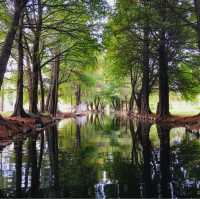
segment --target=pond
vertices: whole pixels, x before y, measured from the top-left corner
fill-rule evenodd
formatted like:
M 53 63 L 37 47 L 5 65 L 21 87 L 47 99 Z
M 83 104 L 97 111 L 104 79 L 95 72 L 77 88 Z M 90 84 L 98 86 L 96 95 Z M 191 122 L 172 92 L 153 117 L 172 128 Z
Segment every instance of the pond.
M 19 136 L 9 145 L 2 149 L 0 156 L 0 197 L 46 197 L 95 198 L 99 199 L 108 198 L 126 198 L 169 197 L 173 198 L 178 197 L 200 197 L 200 142 L 199 135 L 194 133 L 189 132 L 184 128 L 173 128 L 119 118 L 113 116 L 97 115 L 90 115 L 73 119 L 67 119 L 60 121 L 57 125 L 49 127 L 44 131 L 38 132 L 32 132 L 29 136 L 23 137 Z

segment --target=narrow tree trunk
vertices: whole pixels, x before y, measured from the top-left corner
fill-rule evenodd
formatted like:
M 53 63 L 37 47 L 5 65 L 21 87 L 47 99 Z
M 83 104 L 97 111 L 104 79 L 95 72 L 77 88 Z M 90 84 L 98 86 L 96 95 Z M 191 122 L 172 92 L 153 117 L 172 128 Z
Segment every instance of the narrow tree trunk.
M 166 45 L 165 32 L 162 32 L 161 35 L 160 39 L 159 54 L 159 105 L 158 116 L 161 117 L 161 118 L 169 115 L 169 90 L 168 73 L 168 65 Z
M 132 112 L 134 107 L 134 98 L 135 92 L 134 94 L 134 89 L 132 86 L 131 92 L 131 96 L 129 102 L 129 112 Z
M 166 31 L 164 26 L 160 31 L 160 40 L 158 52 L 159 54 L 159 106 L 158 115 L 160 118 L 165 117 L 169 115 L 169 90 L 168 71 L 168 56 L 166 44 Z M 166 24 L 166 14 L 167 16 L 166 10 L 167 4 L 166 0 L 163 0 L 161 3 L 161 7 L 160 14 L 164 25 L 165 22 Z
M 28 55 L 26 57 L 26 65 L 27 71 L 28 87 L 29 103 L 29 109 L 30 113 L 32 109 L 32 105 L 33 103 L 32 104 L 33 98 L 32 96 L 33 92 L 33 86 L 32 82 L 33 82 L 32 78 L 33 80 L 32 73 L 30 59 Z
M 48 93 L 46 99 L 45 107 L 45 111 L 48 111 L 50 100 L 51 93 L 53 82 L 51 78 L 51 81 Z
M 79 106 L 77 105 L 81 104 L 81 86 L 79 85 L 77 85 L 76 94 L 75 92 L 76 98 L 76 105 Z
M 13 43 L 13 42 L 15 38 L 16 32 L 19 26 L 19 22 L 21 13 L 24 8 L 26 4 L 26 0 L 16 0 L 15 3 L 15 10 L 11 25 L 6 37 L 3 48 L 2 49 L 0 55 L 0 90 L 3 82 L 4 76 L 4 75 L 6 71 L 8 61 L 10 56 Z
M 135 98 L 134 96 L 136 104 L 138 113 L 140 114 L 141 112 L 141 92 L 140 91 L 139 93 L 135 94 Z
M 40 68 L 39 73 L 40 87 L 41 102 L 40 103 L 41 112 L 44 112 L 45 110 L 44 94 L 44 87 L 42 73 Z
M 58 97 L 58 91 L 59 81 L 58 83 L 59 79 L 59 69 L 60 61 L 60 57 L 58 56 L 55 61 L 53 65 L 52 72 L 53 77 L 52 82 L 51 88 L 50 92 L 51 91 L 49 99 L 49 106 L 48 110 L 49 112 L 52 116 L 56 116 L 57 111 Z
M 141 113 L 143 114 L 147 114 L 151 112 L 150 110 L 149 103 L 149 30 L 148 26 L 144 28 L 144 35 L 143 52 L 143 75 L 142 82 L 141 99 Z
M 3 112 L 4 110 L 4 84 L 2 84 L 1 95 L 0 107 L 0 111 Z
M 40 67 L 40 55 L 39 57 L 40 51 L 40 39 L 41 35 L 42 21 L 42 9 L 41 0 L 38 0 L 38 19 L 36 25 L 36 31 L 34 32 L 34 36 L 33 53 L 32 63 L 33 67 L 33 90 L 32 97 L 33 99 L 31 108 L 31 112 L 36 114 L 37 112 L 38 114 L 38 107 L 37 109 L 38 101 L 38 78 Z
M 13 116 L 18 116 L 23 117 L 27 116 L 27 115 L 24 110 L 23 105 L 23 83 L 24 85 L 23 76 L 24 72 L 23 71 L 23 61 L 24 57 L 23 42 L 22 38 L 23 32 L 23 17 L 21 17 L 20 26 L 18 37 L 18 72 L 17 89 L 17 95 L 14 110 Z

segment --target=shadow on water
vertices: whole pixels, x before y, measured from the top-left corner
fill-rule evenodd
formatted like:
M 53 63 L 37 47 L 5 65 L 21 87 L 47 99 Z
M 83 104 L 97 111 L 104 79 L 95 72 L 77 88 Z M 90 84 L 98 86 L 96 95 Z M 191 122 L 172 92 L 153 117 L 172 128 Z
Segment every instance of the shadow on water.
M 153 198 L 200 197 L 200 142 L 198 136 L 188 132 L 183 128 L 170 129 L 168 126 L 164 126 L 123 119 L 102 115 L 89 115 L 85 117 L 79 117 L 62 121 L 57 125 L 52 126 L 41 132 L 32 132 L 31 136 L 20 138 L 16 138 L 11 145 L 4 148 L 0 154 L 0 197 L 52 197 L 101 198 Z

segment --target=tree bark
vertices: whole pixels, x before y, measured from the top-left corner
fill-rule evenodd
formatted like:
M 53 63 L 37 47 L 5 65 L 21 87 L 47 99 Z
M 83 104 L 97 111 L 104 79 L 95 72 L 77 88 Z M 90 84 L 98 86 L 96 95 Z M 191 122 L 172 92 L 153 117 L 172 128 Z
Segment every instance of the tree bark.
M 160 40 L 158 52 L 159 54 L 159 106 L 158 115 L 160 118 L 165 117 L 169 115 L 169 90 L 168 71 L 168 59 L 166 43 L 166 32 L 165 27 L 160 30 Z M 163 0 L 161 3 L 161 13 L 160 13 L 163 23 L 166 23 L 166 0 Z
M 148 24 L 144 29 L 144 33 L 143 50 L 143 75 L 142 82 L 141 99 L 141 113 L 143 114 L 147 114 L 151 112 L 150 110 L 149 103 L 149 29 Z
M 75 92 L 76 98 L 76 105 L 79 106 L 77 105 L 81 104 L 81 86 L 79 85 L 77 85 L 76 94 Z
M 3 48 L 2 49 L 0 55 L 0 90 L 3 82 L 4 76 L 4 75 L 6 71 L 8 61 L 10 56 L 13 43 L 13 42 L 15 38 L 16 33 L 19 26 L 19 22 L 21 13 L 24 8 L 26 4 L 26 0 L 16 0 L 15 3 L 15 9 L 11 25 L 6 37 Z
M 33 85 L 32 81 L 33 83 L 33 78 L 32 73 L 30 59 L 28 55 L 27 54 L 26 59 L 27 75 L 28 83 L 28 87 L 29 103 L 29 111 L 31 112 L 32 103 L 33 99 L 32 95 L 33 91 Z
M 18 72 L 17 89 L 17 95 L 14 110 L 14 112 L 12 116 L 15 116 L 26 117 L 27 115 L 24 110 L 23 105 L 23 83 L 24 85 L 23 76 L 23 61 L 24 57 L 23 42 L 22 35 L 23 37 L 23 17 L 21 17 L 20 24 L 19 32 L 18 37 Z
M 0 111 L 3 112 L 4 110 L 4 84 L 2 84 L 1 94 L 0 105 Z
M 134 95 L 134 90 L 132 87 L 131 92 L 131 96 L 129 102 L 129 112 L 132 112 L 133 111 L 134 103 L 134 97 L 135 93 Z
M 50 90 L 49 105 L 48 111 L 52 116 L 56 116 L 57 111 L 58 97 L 58 90 L 59 82 L 58 84 L 59 78 L 59 71 L 60 61 L 60 57 L 57 57 L 53 64 L 52 73 L 52 78 L 53 76 L 51 88 Z M 58 53 L 57 51 L 56 53 Z
M 168 73 L 168 65 L 166 45 L 165 32 L 161 32 L 160 42 L 159 51 L 159 105 L 158 116 L 161 117 L 161 118 L 169 115 L 169 90 Z
M 40 68 L 39 73 L 40 87 L 40 94 L 41 98 L 40 105 L 41 112 L 44 112 L 45 111 L 45 107 L 44 96 L 45 95 L 44 92 L 44 87 L 42 73 Z
M 32 61 L 33 69 L 33 74 L 32 72 L 33 78 L 33 88 L 32 97 L 33 99 L 31 107 L 31 112 L 37 114 L 38 112 L 38 107 L 37 109 L 38 101 L 38 78 L 40 67 L 40 41 L 42 25 L 42 9 L 41 0 L 38 0 L 38 18 L 36 24 L 36 31 L 34 32 L 34 36 L 33 53 Z

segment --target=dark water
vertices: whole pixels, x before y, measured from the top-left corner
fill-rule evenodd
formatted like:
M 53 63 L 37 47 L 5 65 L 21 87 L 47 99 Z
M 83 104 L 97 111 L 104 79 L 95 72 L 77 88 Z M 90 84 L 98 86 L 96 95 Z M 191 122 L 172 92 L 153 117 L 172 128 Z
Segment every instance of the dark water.
M 96 115 L 75 119 L 63 120 L 56 126 L 49 127 L 47 130 L 37 133 L 33 132 L 31 136 L 25 137 L 19 137 L 14 140 L 12 144 L 4 148 L 0 155 L 0 197 L 52 197 L 107 198 L 126 198 L 169 197 L 173 198 L 178 197 L 200 197 L 200 141 L 198 135 L 193 133 L 188 132 L 183 128 L 170 129 L 168 126 L 159 126 L 116 118 Z

